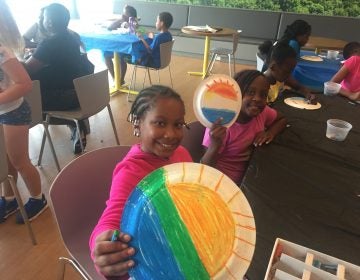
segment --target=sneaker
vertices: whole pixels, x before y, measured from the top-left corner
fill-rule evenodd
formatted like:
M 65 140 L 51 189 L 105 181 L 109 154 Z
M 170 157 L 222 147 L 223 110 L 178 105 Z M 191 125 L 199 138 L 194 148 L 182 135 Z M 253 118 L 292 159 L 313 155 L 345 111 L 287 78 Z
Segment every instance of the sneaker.
M 24 205 L 25 210 L 28 216 L 29 221 L 31 221 L 35 219 L 37 217 L 48 207 L 47 203 L 47 199 L 46 201 L 45 197 L 43 193 L 42 198 L 43 199 L 39 199 L 29 198 L 28 202 Z M 24 222 L 23 218 L 20 212 L 19 212 L 16 217 L 16 223 L 21 224 L 25 223 Z
M 10 201 L 8 201 L 4 198 L 6 197 L 1 197 L 0 202 L 0 223 L 5 221 L 6 218 L 17 211 L 18 207 L 18 206 L 17 202 L 15 198 Z
M 79 137 L 77 133 L 75 133 L 73 141 L 73 150 L 74 154 L 79 154 L 83 152 L 83 150 L 81 146 Z M 86 137 L 83 132 L 81 132 L 82 138 L 81 140 L 84 148 L 85 149 L 87 143 L 86 138 Z

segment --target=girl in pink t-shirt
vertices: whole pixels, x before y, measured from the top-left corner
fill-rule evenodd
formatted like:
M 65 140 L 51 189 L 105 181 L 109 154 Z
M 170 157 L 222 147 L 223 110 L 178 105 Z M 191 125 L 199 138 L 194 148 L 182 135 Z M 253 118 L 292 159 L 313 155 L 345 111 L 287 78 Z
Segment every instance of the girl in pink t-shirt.
M 134 249 L 128 246 L 131 236 L 121 232 L 115 243 L 110 241 L 114 230 L 119 229 L 120 220 L 127 199 L 138 183 L 147 175 L 156 169 L 168 164 L 180 162 L 192 162 L 191 156 L 180 144 L 183 137 L 183 133 L 185 110 L 184 104 L 180 96 L 168 87 L 157 85 L 142 90 L 137 96 L 131 108 L 128 119 L 132 123 L 134 130 L 134 135 L 140 138 L 140 143 L 133 146 L 127 155 L 116 167 L 113 174 L 110 196 L 106 204 L 106 208 L 93 231 L 89 242 L 91 254 L 97 269 L 103 275 L 112 279 L 128 279 L 127 271 L 136 264 L 131 258 L 135 253 Z
M 235 123 L 227 129 L 219 124 L 221 120 L 218 120 L 211 128 L 206 130 L 204 137 L 203 144 L 207 149 L 201 160 L 202 163 L 215 167 L 230 177 L 235 183 L 240 184 L 247 167 L 248 162 L 254 146 L 259 146 L 270 143 L 276 135 L 280 133 L 286 126 L 286 119 L 279 113 L 266 105 L 270 85 L 267 79 L 263 74 L 256 70 L 245 70 L 234 75 L 234 78 L 240 86 L 243 96 L 241 111 Z
M 352 100 L 356 101 L 360 101 L 360 42 L 351 42 L 344 46 L 343 55 L 346 60 L 344 64 L 339 71 L 335 74 L 331 80 L 332 81 L 337 83 L 341 83 L 341 88 L 339 92 L 342 95 Z

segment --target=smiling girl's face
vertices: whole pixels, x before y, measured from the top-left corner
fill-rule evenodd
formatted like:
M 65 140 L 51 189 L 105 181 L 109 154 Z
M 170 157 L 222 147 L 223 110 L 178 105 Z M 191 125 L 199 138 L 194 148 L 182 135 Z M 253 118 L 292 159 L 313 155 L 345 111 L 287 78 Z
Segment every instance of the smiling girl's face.
M 152 153 L 162 158 L 169 158 L 180 144 L 183 137 L 183 128 L 185 124 L 184 115 L 185 117 L 185 109 L 183 103 L 174 98 L 158 98 L 154 107 L 148 111 L 140 121 L 139 125 L 141 142 L 141 149 L 145 152 Z
M 264 109 L 266 105 L 267 98 L 270 85 L 266 77 L 262 76 L 258 76 L 250 85 L 247 90 L 247 91 L 243 93 L 242 105 L 240 115 L 241 120 L 248 121 L 254 117 L 258 116 Z

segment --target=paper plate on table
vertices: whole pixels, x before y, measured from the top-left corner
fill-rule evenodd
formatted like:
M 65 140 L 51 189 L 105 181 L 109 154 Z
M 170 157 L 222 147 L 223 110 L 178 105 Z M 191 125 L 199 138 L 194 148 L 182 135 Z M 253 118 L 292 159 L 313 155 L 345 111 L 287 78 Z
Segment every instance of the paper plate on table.
M 122 231 L 132 235 L 130 246 L 134 246 L 136 253 L 133 258 L 137 265 L 128 272 L 133 279 L 155 279 L 159 280 L 178 279 L 216 279 L 220 280 L 241 279 L 249 267 L 254 252 L 256 237 L 255 222 L 249 203 L 237 185 L 221 172 L 211 167 L 195 163 L 175 163 L 156 170 L 142 180 L 137 186 L 129 197 L 125 206 L 120 227 Z
M 301 59 L 308 61 L 318 62 L 322 62 L 323 60 L 324 59 L 318 56 L 304 55 L 305 56 L 301 56 Z
M 194 95 L 193 104 L 194 111 L 197 118 L 204 126 L 209 127 L 219 118 L 222 117 L 222 125 L 228 127 L 232 125 L 236 120 L 241 109 L 242 99 L 241 91 L 236 81 L 230 77 L 225 75 L 217 74 L 218 75 L 213 75 L 201 82 L 197 88 Z
M 302 97 L 292 97 L 284 99 L 286 100 L 283 101 L 288 105 L 296 108 L 309 110 L 313 110 L 321 108 L 321 104 L 318 102 L 315 104 L 309 104 L 307 99 L 306 99 Z

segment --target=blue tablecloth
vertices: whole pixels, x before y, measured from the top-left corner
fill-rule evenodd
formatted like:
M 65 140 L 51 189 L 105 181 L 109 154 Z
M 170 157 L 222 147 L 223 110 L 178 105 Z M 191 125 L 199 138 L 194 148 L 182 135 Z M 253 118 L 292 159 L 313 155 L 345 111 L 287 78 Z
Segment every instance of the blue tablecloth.
M 80 33 L 81 40 L 85 45 L 87 50 L 94 49 L 99 49 L 103 51 L 117 52 L 131 55 L 133 64 L 146 51 L 144 44 L 142 43 L 136 35 L 130 34 L 114 34 L 110 32 L 105 33 Z
M 330 60 L 326 58 L 321 62 L 316 62 L 308 61 L 300 59 L 297 64 L 293 72 L 293 77 L 300 83 L 314 91 L 323 92 L 323 83 L 330 80 L 336 72 L 340 69 L 342 57 L 338 58 L 340 59 L 334 60 Z M 310 51 L 301 51 L 301 56 L 306 55 L 315 55 L 315 53 Z

